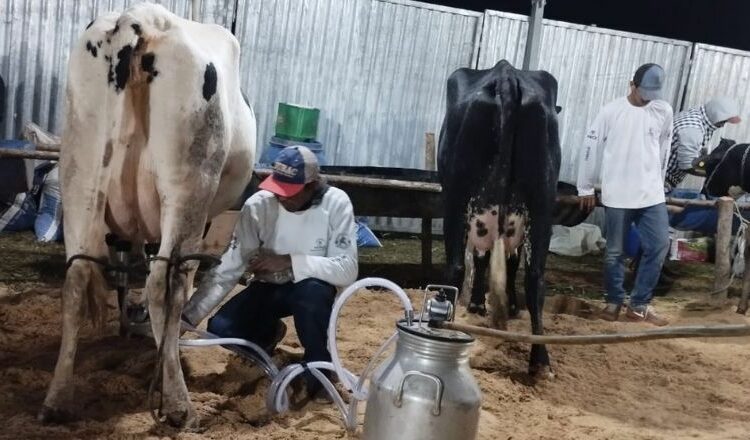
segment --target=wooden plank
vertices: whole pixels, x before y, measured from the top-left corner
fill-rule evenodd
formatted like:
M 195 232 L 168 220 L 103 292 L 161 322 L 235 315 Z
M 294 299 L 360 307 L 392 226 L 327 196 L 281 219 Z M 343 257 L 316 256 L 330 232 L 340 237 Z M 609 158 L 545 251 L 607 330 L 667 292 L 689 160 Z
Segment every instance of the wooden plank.
M 355 185 L 336 183 L 331 182 L 332 186 L 336 186 L 346 192 L 353 204 L 355 214 L 359 216 L 378 216 L 412 218 L 441 218 L 443 214 L 443 201 L 440 193 L 365 187 Z
M 0 158 L 17 158 L 28 159 L 51 160 L 59 161 L 59 153 L 54 152 L 38 151 L 17 149 L 5 148 L 0 148 Z
M 731 265 L 730 262 L 733 209 L 734 200 L 729 197 L 721 197 L 717 202 L 718 213 L 716 243 L 715 271 L 714 288 L 720 298 L 726 298 L 727 294 L 727 286 L 729 282 Z
M 392 179 L 386 179 L 357 176 L 344 176 L 340 175 L 320 174 L 329 183 L 333 185 L 339 183 L 345 183 L 350 185 L 363 186 L 374 188 L 386 188 L 439 193 L 443 190 L 439 183 L 412 181 L 408 181 Z M 264 178 L 272 173 L 270 170 L 263 169 L 254 171 L 259 177 Z

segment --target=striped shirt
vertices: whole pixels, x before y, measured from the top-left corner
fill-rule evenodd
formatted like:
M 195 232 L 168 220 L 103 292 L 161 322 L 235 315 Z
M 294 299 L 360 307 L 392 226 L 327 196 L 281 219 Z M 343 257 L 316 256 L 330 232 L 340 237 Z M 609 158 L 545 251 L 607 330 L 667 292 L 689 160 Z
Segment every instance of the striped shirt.
M 673 136 L 664 187 L 666 192 L 670 192 L 682 182 L 687 172 L 692 166 L 692 161 L 699 156 L 701 148 L 708 145 L 717 127 L 708 120 L 704 105 L 681 112 L 675 117 L 673 125 Z

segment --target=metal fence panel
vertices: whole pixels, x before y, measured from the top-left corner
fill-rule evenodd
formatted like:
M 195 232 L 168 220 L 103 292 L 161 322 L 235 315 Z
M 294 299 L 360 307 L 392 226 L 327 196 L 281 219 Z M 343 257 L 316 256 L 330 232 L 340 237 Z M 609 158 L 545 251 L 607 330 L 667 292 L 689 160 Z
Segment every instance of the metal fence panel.
M 455 68 L 471 66 L 482 14 L 468 11 L 397 0 L 240 0 L 236 32 L 243 52 L 241 70 L 244 88 L 256 112 L 259 129 L 259 154 L 273 135 L 278 102 L 295 103 L 320 108 L 319 137 L 330 164 L 388 166 L 423 168 L 424 132 L 439 132 L 445 106 L 445 80 Z
M 492 67 L 499 61 L 504 59 L 520 69 L 523 60 L 528 29 L 528 16 L 488 10 L 485 13 L 481 39 L 479 58 L 477 65 L 480 69 Z
M 6 82 L 6 95 L 5 121 L 0 126 L 0 138 L 15 138 L 20 135 L 23 125 L 27 122 L 35 122 L 48 131 L 59 134 L 62 128 L 64 90 L 70 49 L 80 34 L 94 18 L 108 11 L 121 10 L 141 0 L 0 0 L 0 74 Z M 202 0 L 201 15 L 203 21 L 227 25 L 231 24 L 234 11 L 234 0 Z M 188 0 L 156 0 L 171 11 L 184 17 L 189 16 L 192 2 Z
M 741 142 L 750 142 L 750 136 L 750 73 L 750 52 L 702 44 L 695 44 L 694 54 L 685 101 L 685 108 L 693 107 L 702 105 L 714 97 L 722 95 L 734 98 L 738 101 L 740 108 L 740 115 L 743 120 L 741 124 L 727 124 L 724 129 L 717 130 L 711 147 L 718 143 L 718 137 L 722 136 Z
M 559 87 L 558 103 L 563 109 L 559 116 L 562 157 L 560 180 L 576 182 L 578 153 L 588 126 L 604 104 L 617 97 L 627 94 L 629 81 L 638 66 L 649 61 L 660 64 L 666 71 L 666 98 L 674 107 L 679 108 L 691 47 L 691 43 L 612 30 L 548 20 L 544 20 L 544 26 L 540 59 L 540 69 L 547 70 L 557 78 Z M 489 68 L 502 58 L 515 61 L 516 67 L 521 65 L 526 37 L 527 17 L 487 10 L 485 20 L 485 28 L 481 47 L 478 68 Z

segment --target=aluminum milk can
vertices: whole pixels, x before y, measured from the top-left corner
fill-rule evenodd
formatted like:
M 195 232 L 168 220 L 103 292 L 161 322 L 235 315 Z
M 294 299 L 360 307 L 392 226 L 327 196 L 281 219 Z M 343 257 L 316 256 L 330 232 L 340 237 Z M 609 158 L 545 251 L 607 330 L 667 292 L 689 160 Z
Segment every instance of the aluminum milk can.
M 372 376 L 365 414 L 363 436 L 364 440 L 394 440 L 398 439 L 421 440 L 470 440 L 476 437 L 480 412 L 481 393 L 469 367 L 469 352 L 474 340 L 470 335 L 462 332 L 427 327 L 426 323 L 409 325 L 403 320 L 398 322 L 398 338 L 395 353 L 375 370 Z

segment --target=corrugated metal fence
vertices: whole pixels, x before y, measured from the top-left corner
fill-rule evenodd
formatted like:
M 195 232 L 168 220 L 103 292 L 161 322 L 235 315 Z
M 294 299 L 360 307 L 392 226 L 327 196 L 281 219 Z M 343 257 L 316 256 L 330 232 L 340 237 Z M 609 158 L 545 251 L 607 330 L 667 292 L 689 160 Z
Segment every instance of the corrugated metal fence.
M 647 61 L 661 64 L 667 74 L 665 98 L 678 109 L 686 78 L 692 43 L 548 20 L 544 20 L 540 60 L 540 68 L 549 71 L 557 78 L 559 87 L 558 103 L 563 109 L 560 115 L 560 134 L 562 150 L 561 180 L 575 182 L 578 153 L 585 131 L 603 105 L 615 98 L 627 94 L 628 83 L 637 67 Z M 478 68 L 488 68 L 504 57 L 517 65 L 521 64 L 526 42 L 527 16 L 492 11 L 486 11 Z
M 729 124 L 725 127 L 721 136 L 744 142 L 750 141 L 750 52 L 731 49 L 696 43 L 689 82 L 685 99 L 686 106 L 697 106 L 703 104 L 715 96 L 723 95 L 735 98 L 739 104 L 743 122 L 737 125 Z
M 290 0 L 260 1 L 242 0 L 239 9 L 237 34 L 244 55 L 242 61 L 243 85 L 256 109 L 259 129 L 259 145 L 264 145 L 272 136 L 278 102 L 289 102 L 321 108 L 319 134 L 330 163 L 352 165 L 422 167 L 424 133 L 440 127 L 445 105 L 445 79 L 456 68 L 472 65 L 481 24 L 481 13 L 438 7 L 410 2 L 387 0 Z
M 263 148 L 272 136 L 278 101 L 315 106 L 321 109 L 319 136 L 331 164 L 388 166 L 422 168 L 424 132 L 439 133 L 445 105 L 445 85 L 448 75 L 458 67 L 489 67 L 504 58 L 520 66 L 526 41 L 527 16 L 490 11 L 480 13 L 402 0 L 201 0 L 200 20 L 230 27 L 236 21 L 236 34 L 243 51 L 241 71 L 245 88 L 259 121 L 259 145 Z M 700 104 L 718 92 L 739 98 L 744 112 L 749 110 L 750 53 L 680 41 L 545 20 L 540 65 L 558 78 L 563 158 L 561 180 L 574 180 L 578 148 L 589 123 L 604 103 L 626 93 L 628 81 L 636 67 L 643 62 L 658 62 L 667 70 L 667 95 L 676 110 L 681 108 L 684 89 L 687 105 Z M 17 137 L 24 123 L 30 120 L 57 134 L 61 129 L 63 94 L 69 50 L 75 38 L 92 18 L 109 10 L 123 9 L 139 0 L 0 0 L 0 72 L 7 84 L 6 122 L 0 127 L 0 137 Z M 191 0 L 156 0 L 181 16 L 190 15 Z M 728 129 L 726 135 L 742 139 L 750 133 L 750 122 Z
M 19 135 L 25 123 L 31 121 L 58 135 L 61 129 L 64 92 L 70 48 L 87 25 L 96 17 L 106 12 L 120 10 L 139 2 L 139 0 L 96 0 L 82 1 L 60 0 L 0 0 L 0 74 L 6 82 L 6 121 L 0 128 L 0 137 L 13 138 Z M 204 22 L 212 22 L 230 27 L 233 15 L 226 12 L 234 9 L 234 0 L 203 0 L 200 17 Z M 191 0 L 156 0 L 168 9 L 184 17 L 189 16 L 191 8 Z

